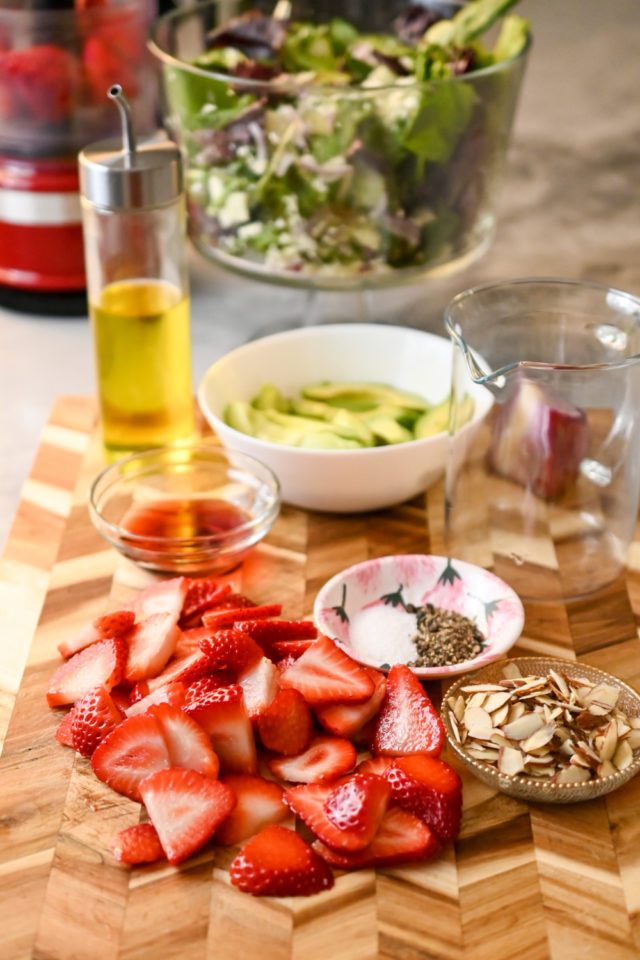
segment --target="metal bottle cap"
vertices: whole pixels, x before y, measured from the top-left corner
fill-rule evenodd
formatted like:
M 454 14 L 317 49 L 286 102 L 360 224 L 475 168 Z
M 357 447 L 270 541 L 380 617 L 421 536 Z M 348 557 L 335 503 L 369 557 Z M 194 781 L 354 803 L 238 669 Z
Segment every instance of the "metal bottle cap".
M 117 105 L 120 110 L 122 122 L 122 141 L 115 139 L 105 140 L 89 145 L 79 153 L 80 190 L 83 197 L 96 206 L 112 210 L 141 209 L 164 205 L 173 201 L 183 192 L 182 158 L 178 147 L 170 140 L 153 140 L 137 145 L 131 123 L 130 107 L 120 85 L 113 85 L 107 94 Z

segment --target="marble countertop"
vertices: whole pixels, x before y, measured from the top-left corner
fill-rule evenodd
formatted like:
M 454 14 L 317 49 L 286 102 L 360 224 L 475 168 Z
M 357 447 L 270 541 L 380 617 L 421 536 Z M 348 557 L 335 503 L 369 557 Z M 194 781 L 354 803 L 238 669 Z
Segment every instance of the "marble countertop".
M 534 39 L 500 199 L 498 229 L 492 248 L 478 262 L 449 278 L 365 296 L 363 304 L 346 295 L 322 294 L 312 306 L 306 293 L 264 285 L 223 272 L 193 252 L 191 261 L 193 372 L 196 385 L 211 362 L 246 339 L 272 332 L 280 327 L 332 319 L 361 319 L 363 306 L 368 320 L 405 324 L 441 333 L 443 308 L 454 293 L 480 282 L 523 276 L 553 276 L 607 283 L 640 296 L 640 59 L 637 55 L 637 39 L 640 32 L 640 4 L 635 0 L 523 0 L 517 10 L 532 21 Z M 57 318 L 19 314 L 0 307 L 0 550 L 5 541 L 23 482 L 28 474 L 51 403 L 56 395 L 93 393 L 95 388 L 91 335 L 86 318 Z

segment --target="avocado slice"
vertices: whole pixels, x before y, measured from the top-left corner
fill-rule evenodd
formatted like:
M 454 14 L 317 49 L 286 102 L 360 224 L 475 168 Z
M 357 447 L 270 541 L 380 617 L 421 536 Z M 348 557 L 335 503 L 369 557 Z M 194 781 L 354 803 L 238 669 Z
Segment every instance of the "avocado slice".
M 394 444 L 406 442 L 414 439 L 412 432 L 398 423 L 398 421 L 392 417 L 388 416 L 372 416 L 367 421 L 370 428 L 379 440 L 386 444 Z
M 291 408 L 291 403 L 281 392 L 275 385 L 269 383 L 263 385 L 259 391 L 251 401 L 251 406 L 258 410 L 275 409 L 282 412 L 288 412 Z
M 417 440 L 449 430 L 450 398 L 447 398 L 420 416 L 414 426 L 414 435 Z M 475 403 L 469 395 L 465 394 L 456 411 L 456 429 L 463 425 L 471 419 Z
M 305 398 L 330 402 L 340 400 L 357 401 L 374 405 L 389 404 L 424 411 L 428 409 L 428 402 L 416 394 L 400 390 L 385 384 L 358 382 L 351 382 L 327 381 L 311 385 L 302 388 L 301 393 Z

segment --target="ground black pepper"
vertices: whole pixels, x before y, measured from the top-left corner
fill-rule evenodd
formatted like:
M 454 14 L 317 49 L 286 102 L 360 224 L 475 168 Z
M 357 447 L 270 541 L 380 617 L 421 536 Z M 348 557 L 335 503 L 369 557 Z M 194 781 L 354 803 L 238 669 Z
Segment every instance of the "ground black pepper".
M 408 612 L 417 614 L 417 633 L 414 641 L 418 654 L 415 660 L 409 662 L 409 666 L 423 667 L 453 665 L 476 657 L 482 650 L 485 639 L 473 622 L 461 614 L 429 604 L 419 607 L 411 604 L 406 607 Z

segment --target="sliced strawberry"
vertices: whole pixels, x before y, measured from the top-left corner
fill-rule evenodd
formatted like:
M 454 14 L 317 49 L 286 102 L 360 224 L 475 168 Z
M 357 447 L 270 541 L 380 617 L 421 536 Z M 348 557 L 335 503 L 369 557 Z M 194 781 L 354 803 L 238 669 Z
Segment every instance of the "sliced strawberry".
M 283 800 L 284 790 L 274 782 L 258 776 L 243 774 L 229 774 L 220 779 L 234 791 L 237 801 L 236 806 L 216 830 L 215 841 L 223 845 L 233 845 L 241 843 L 257 833 L 267 825 L 281 821 L 288 815 L 289 811 Z
M 98 617 L 93 620 L 74 635 L 58 644 L 58 650 L 62 656 L 66 658 L 95 642 L 114 637 L 122 636 L 128 632 L 133 625 L 135 618 L 133 611 L 129 610 L 122 610 Z
M 395 762 L 394 758 L 390 757 L 379 756 L 366 759 L 359 763 L 355 769 L 355 773 L 363 773 L 374 774 L 382 777 L 386 777 L 386 772 Z
M 374 690 L 374 683 L 369 674 L 345 653 L 328 636 L 322 636 L 290 667 L 281 676 L 281 686 L 292 687 L 300 691 L 309 705 L 314 707 L 336 701 L 358 702 L 362 703 L 372 697 Z
M 271 646 L 270 651 L 271 655 L 276 662 L 289 657 L 296 659 L 309 649 L 314 641 L 313 639 L 302 639 L 298 640 L 275 641 Z M 271 621 L 262 621 L 268 623 Z
M 262 648 L 247 634 L 232 628 L 227 629 L 221 629 L 209 634 L 200 641 L 200 649 L 207 657 L 211 669 L 229 669 L 239 675 L 252 668 L 259 662 L 263 655 Z
M 238 622 L 238 628 L 249 634 L 263 649 L 267 655 L 272 655 L 274 651 L 274 644 L 279 643 L 309 640 L 316 639 L 318 631 L 313 621 L 305 620 L 277 620 L 250 618 Z
M 97 777 L 118 792 L 140 802 L 141 797 L 139 785 L 144 778 L 155 771 L 169 767 L 170 763 L 167 745 L 159 724 L 156 718 L 147 714 L 124 719 L 98 746 L 91 756 L 91 765 Z
M 190 629 L 182 630 L 177 642 L 174 654 L 174 659 L 179 659 L 200 651 L 200 641 L 203 639 L 212 635 L 212 630 L 199 626 Z
M 189 683 L 186 686 L 185 705 L 198 701 L 213 691 L 230 685 L 229 677 L 221 672 L 213 674 L 207 675 Z
M 215 630 L 231 627 L 238 622 L 251 619 L 262 619 L 277 616 L 281 613 L 282 604 L 267 604 L 258 606 L 221 609 L 213 609 L 203 613 L 202 622 L 205 627 Z
M 281 674 L 285 672 L 289 667 L 295 663 L 297 658 L 291 655 L 279 660 L 276 664 L 279 673 Z
M 388 672 L 386 692 L 377 719 L 371 746 L 372 753 L 376 755 L 399 756 L 417 753 L 424 753 L 437 756 L 441 751 L 444 740 L 444 728 L 441 720 L 416 675 L 405 664 L 396 664 Z
M 317 839 L 313 844 L 313 849 L 331 866 L 345 870 L 376 867 L 429 859 L 435 856 L 440 850 L 440 843 L 437 837 L 422 820 L 405 810 L 391 806 L 387 811 L 378 831 L 369 845 L 361 850 L 349 852 L 336 850 Z
M 16 113 L 27 117 L 32 123 L 60 124 L 69 118 L 82 90 L 82 80 L 81 65 L 76 57 L 61 46 L 50 44 L 36 44 L 10 50 L 3 55 L 0 65 L 0 86 L 10 92 L 17 107 Z
M 269 769 L 277 776 L 294 783 L 311 783 L 316 781 L 333 779 L 352 770 L 356 761 L 356 749 L 350 741 L 332 736 L 318 736 L 313 738 L 308 748 L 297 756 L 289 757 L 272 757 L 267 761 Z
M 393 762 L 386 772 L 386 777 L 392 788 L 394 801 L 400 806 L 424 820 L 441 840 L 454 839 L 458 835 L 460 828 L 462 805 L 462 785 L 459 775 L 445 762 L 437 758 L 419 754 L 399 758 Z
M 164 668 L 174 652 L 180 632 L 171 613 L 155 613 L 136 623 L 126 636 L 129 648 L 125 672 L 125 680 L 131 684 L 143 679 L 154 677 Z
M 315 712 L 318 722 L 327 730 L 336 735 L 353 739 L 367 722 L 376 715 L 384 698 L 386 687 L 386 678 L 383 674 L 371 667 L 363 667 L 374 683 L 374 690 L 372 696 L 362 704 L 339 703 L 316 707 Z
M 155 614 L 163 613 L 171 616 L 174 624 L 178 623 L 187 594 L 189 586 L 189 580 L 185 577 L 179 577 L 154 583 L 136 596 L 131 606 L 135 613 L 137 622 Z
M 220 679 L 218 685 L 231 683 L 234 678 L 232 674 L 222 671 L 213 671 L 210 667 L 208 656 L 199 650 L 181 659 L 172 659 L 163 671 L 156 676 L 149 679 L 147 689 L 150 694 L 172 682 L 180 682 L 188 685 L 203 677 L 215 675 Z
M 258 731 L 263 744 L 269 750 L 289 756 L 300 754 L 310 745 L 313 729 L 313 718 L 309 707 L 299 691 L 292 689 L 279 690 L 273 700 L 258 717 L 257 722 Z
M 256 721 L 260 714 L 271 704 L 279 689 L 280 683 L 280 675 L 275 665 L 266 657 L 261 657 L 260 661 L 253 667 L 238 678 L 238 682 L 243 690 L 246 708 L 252 722 Z
M 334 849 L 345 851 L 361 850 L 371 842 L 385 815 L 391 792 L 389 784 L 383 779 L 372 775 L 355 774 L 333 783 L 311 783 L 286 790 L 284 800 L 290 808 L 322 842 Z
M 109 693 L 104 687 L 100 686 L 86 693 L 73 705 L 71 723 L 71 739 L 73 748 L 82 755 L 87 757 L 91 756 L 97 746 L 117 725 L 123 721 L 125 715 L 112 699 Z
M 111 689 L 110 694 L 112 700 L 119 708 L 125 714 L 131 704 L 130 693 L 129 689 L 122 685 L 119 685 Z
M 155 827 L 149 822 L 143 822 L 125 829 L 118 833 L 111 846 L 112 853 L 117 860 L 129 864 L 136 864 L 156 861 L 164 857 L 164 852 Z
M 231 593 L 232 589 L 230 584 L 220 584 L 218 580 L 206 579 L 189 581 L 186 598 L 180 615 L 179 626 L 184 630 L 190 627 L 197 627 L 200 622 L 203 613 L 209 609 L 216 606 L 218 602 Z
M 334 881 L 331 870 L 304 839 L 293 831 L 278 824 L 273 824 L 266 827 L 246 844 L 231 864 L 230 871 L 231 883 L 243 891 L 258 896 L 305 896 L 332 888 Z
M 156 704 L 167 703 L 179 708 L 185 702 L 187 687 L 184 683 L 178 681 L 171 682 L 163 686 L 130 704 L 125 710 L 126 716 L 133 716 L 147 712 L 150 707 Z
M 72 707 L 64 716 L 58 726 L 55 733 L 56 740 L 64 746 L 73 747 L 71 727 L 73 718 L 72 716 L 74 707 Z
M 195 719 L 209 736 L 224 772 L 235 773 L 257 773 L 257 754 L 251 722 L 245 706 L 242 688 L 236 684 L 225 687 L 220 687 L 197 698 L 188 698 L 184 706 L 185 713 Z
M 341 849 L 362 849 L 372 841 L 385 815 L 391 796 L 391 786 L 384 778 L 371 774 L 355 773 L 333 785 L 330 793 L 324 804 L 324 811 L 329 821 L 341 831 L 348 840 L 341 845 Z
M 225 595 L 222 599 L 217 601 L 212 607 L 218 610 L 254 607 L 259 606 L 254 600 L 243 594 L 236 592 L 232 592 Z
M 46 695 L 49 706 L 55 706 L 73 703 L 90 690 L 102 685 L 108 692 L 122 680 L 128 653 L 127 643 L 121 638 L 113 638 L 93 644 L 82 650 L 63 663 L 54 673 L 49 682 Z
M 234 807 L 236 799 L 232 789 L 223 783 L 191 770 L 170 768 L 158 771 L 144 778 L 140 785 L 140 793 L 169 862 L 175 865 L 183 861 L 203 846 Z
M 171 767 L 195 770 L 201 774 L 215 779 L 219 772 L 219 760 L 213 749 L 209 737 L 198 723 L 181 709 L 168 703 L 161 703 L 150 707 L 149 712 L 158 722 L 167 744 Z

